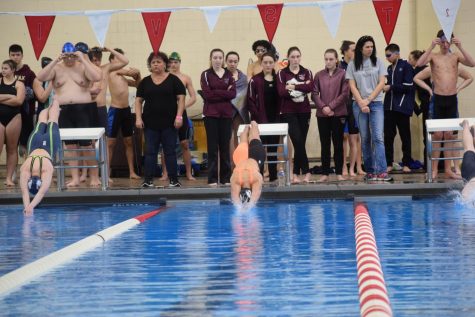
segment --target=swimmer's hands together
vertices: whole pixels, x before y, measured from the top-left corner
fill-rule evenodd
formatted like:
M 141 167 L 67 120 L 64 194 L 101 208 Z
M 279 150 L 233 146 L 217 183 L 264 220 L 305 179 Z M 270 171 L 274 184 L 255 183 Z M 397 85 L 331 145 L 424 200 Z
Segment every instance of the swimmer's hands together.
M 23 211 L 26 216 L 29 216 L 33 214 L 34 208 L 30 205 L 29 205 L 25 207 Z

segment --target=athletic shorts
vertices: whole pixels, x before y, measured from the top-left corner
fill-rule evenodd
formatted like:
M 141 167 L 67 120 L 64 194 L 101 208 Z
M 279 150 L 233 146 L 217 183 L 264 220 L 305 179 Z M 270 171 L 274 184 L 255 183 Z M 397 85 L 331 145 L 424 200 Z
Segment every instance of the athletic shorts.
M 1 104 L 0 105 L 0 122 L 5 128 L 13 118 L 18 114 L 20 114 L 20 107 L 13 107 Z
M 253 159 L 258 163 L 261 174 L 263 173 L 265 160 L 266 160 L 266 152 L 263 145 L 262 144 L 261 140 L 255 139 L 254 139 L 249 142 L 248 157 L 251 159 Z
M 107 132 L 108 122 L 108 116 L 107 107 L 105 106 L 100 106 L 102 107 L 97 107 L 98 113 L 98 127 L 103 127 Z
M 449 119 L 458 118 L 458 104 L 457 95 L 445 96 L 434 94 L 433 105 L 433 119 Z
M 346 116 L 346 120 L 344 129 L 344 133 L 351 134 L 358 134 L 359 132 L 359 130 L 354 115 L 352 110 L 348 116 Z
M 61 110 L 59 117 L 59 128 L 89 128 L 98 127 L 98 110 L 96 102 L 92 102 L 90 103 L 78 104 L 74 104 L 60 105 Z M 78 141 L 66 141 L 65 144 L 78 144 L 81 146 L 87 146 L 92 144 L 92 140 L 82 140 Z
M 470 150 L 464 153 L 462 162 L 461 171 L 461 175 L 464 180 L 469 181 L 473 178 L 475 177 L 475 152 L 474 152 Z
M 122 137 L 131 137 L 133 134 L 133 126 L 134 128 L 133 120 L 131 112 L 130 107 L 122 108 L 117 108 L 110 106 L 108 114 L 108 125 L 106 130 L 108 137 L 113 138 L 117 138 L 120 128 Z
M 46 123 L 42 122 L 37 124 L 28 141 L 28 153 L 30 153 L 36 149 L 43 149 L 47 151 L 50 155 L 53 161 L 61 143 L 58 123 L 52 122 Z
M 186 111 L 186 109 L 183 113 L 183 126 L 178 129 L 178 133 L 179 141 L 188 140 L 189 138 L 190 132 L 190 128 Z

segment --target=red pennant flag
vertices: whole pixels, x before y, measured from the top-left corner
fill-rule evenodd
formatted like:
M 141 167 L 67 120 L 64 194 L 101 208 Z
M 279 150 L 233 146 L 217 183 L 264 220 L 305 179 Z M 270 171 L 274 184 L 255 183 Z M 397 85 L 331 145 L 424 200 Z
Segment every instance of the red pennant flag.
M 148 13 L 142 12 L 142 15 L 147 31 L 153 50 L 156 54 L 158 52 L 162 42 L 171 12 L 154 12 Z
M 282 9 L 284 4 L 280 4 L 261 4 L 257 6 L 259 10 L 264 27 L 269 41 L 272 42 L 274 36 L 279 23 L 280 18 Z
M 383 31 L 386 42 L 386 44 L 389 44 L 391 40 L 395 27 L 397 21 L 400 8 L 402 0 L 388 0 L 384 1 L 378 0 L 374 0 L 372 1 L 382 29 Z
M 56 16 L 25 16 L 26 21 L 36 58 L 38 60 L 43 50 L 51 30 L 53 24 Z

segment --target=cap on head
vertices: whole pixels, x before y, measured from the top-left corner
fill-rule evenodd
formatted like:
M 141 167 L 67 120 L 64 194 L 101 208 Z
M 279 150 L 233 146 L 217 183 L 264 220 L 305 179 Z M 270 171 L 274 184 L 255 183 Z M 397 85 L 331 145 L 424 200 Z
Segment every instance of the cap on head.
M 239 194 L 240 200 L 242 204 L 249 203 L 251 199 L 251 195 L 252 193 L 250 189 L 246 188 L 243 189 L 242 188 Z
M 76 50 L 74 45 L 70 42 L 66 42 L 63 46 L 62 51 L 62 53 L 70 54 L 75 52 Z
M 33 195 L 36 195 L 42 183 L 41 178 L 37 176 L 32 176 L 28 181 L 27 185 L 28 187 L 29 192 Z
M 179 53 L 175 52 L 172 52 L 169 56 L 169 60 L 174 60 L 181 61 L 181 57 Z
M 88 54 L 89 49 L 87 44 L 83 42 L 78 42 L 75 46 L 75 50 L 78 51 L 79 51 L 85 54 Z

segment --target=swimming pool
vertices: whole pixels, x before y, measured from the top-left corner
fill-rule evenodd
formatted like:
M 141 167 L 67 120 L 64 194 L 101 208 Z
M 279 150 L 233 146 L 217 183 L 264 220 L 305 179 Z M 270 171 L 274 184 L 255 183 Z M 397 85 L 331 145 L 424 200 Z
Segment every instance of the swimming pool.
M 355 250 L 353 201 L 320 201 L 264 202 L 250 212 L 240 214 L 230 205 L 208 202 L 178 202 L 171 208 L 68 264 L 49 273 L 0 300 L 0 306 L 6 315 L 79 316 L 358 316 L 359 310 Z M 461 207 L 448 200 L 392 200 L 379 201 L 372 199 L 367 204 L 372 220 L 394 316 L 473 316 L 475 311 L 475 212 Z M 0 275 L 106 227 L 152 209 L 152 206 L 127 206 L 83 211 L 79 206 L 72 211 L 59 208 L 38 212 L 29 220 L 13 209 L 0 211 Z

